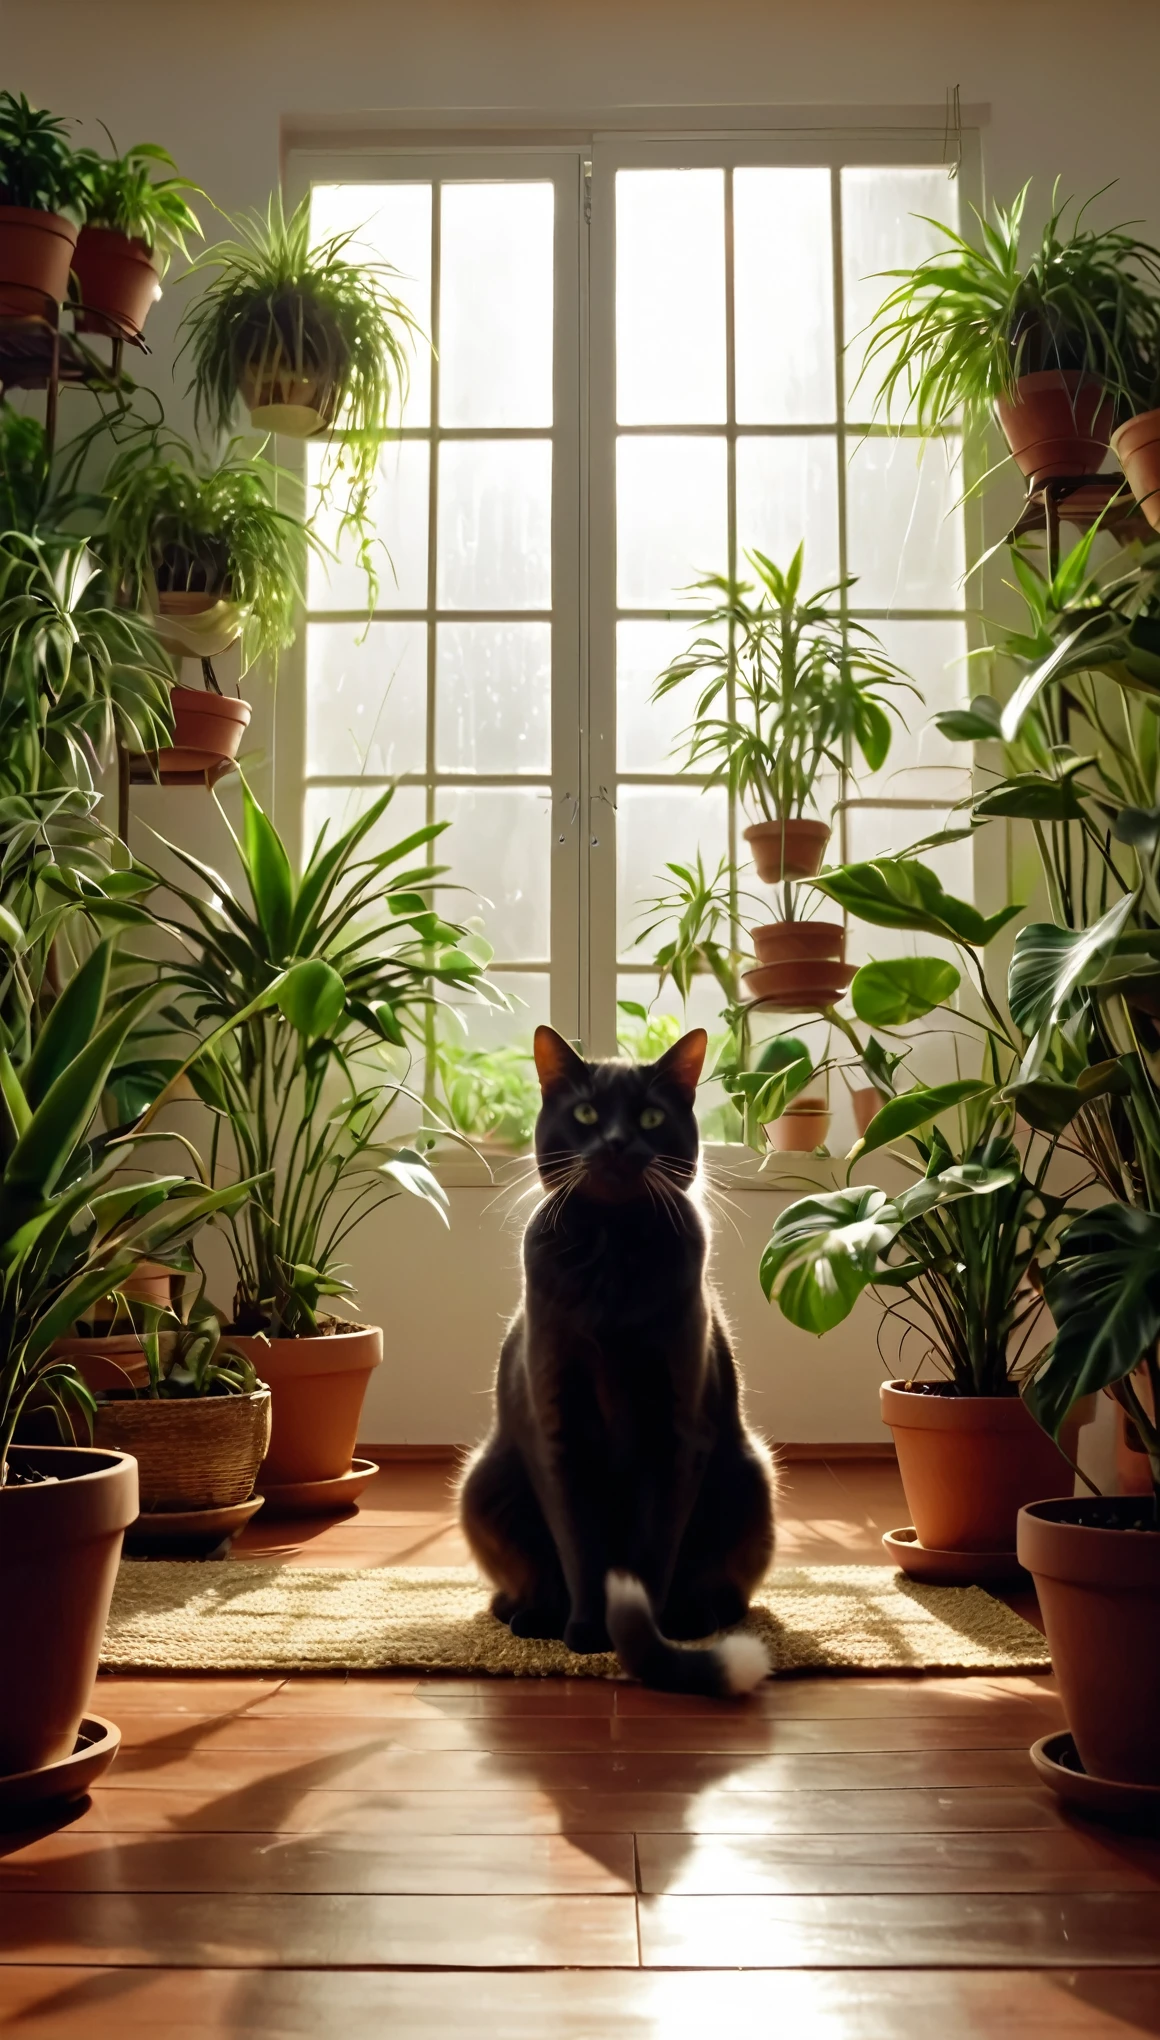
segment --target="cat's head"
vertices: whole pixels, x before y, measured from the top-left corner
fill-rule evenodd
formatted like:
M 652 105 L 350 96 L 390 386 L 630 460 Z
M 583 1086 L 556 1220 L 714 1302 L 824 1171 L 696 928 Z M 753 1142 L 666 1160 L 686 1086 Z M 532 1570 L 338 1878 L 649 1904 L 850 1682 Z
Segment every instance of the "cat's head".
M 540 1025 L 534 1036 L 534 1056 L 543 1099 L 534 1137 L 541 1178 L 549 1189 L 571 1183 L 574 1193 L 611 1203 L 650 1197 L 660 1203 L 665 1189 L 682 1190 L 692 1182 L 697 1169 L 700 1140 L 693 1105 L 707 1047 L 707 1033 L 698 1027 L 683 1036 L 656 1063 L 636 1065 L 619 1061 L 584 1061 L 553 1028 Z

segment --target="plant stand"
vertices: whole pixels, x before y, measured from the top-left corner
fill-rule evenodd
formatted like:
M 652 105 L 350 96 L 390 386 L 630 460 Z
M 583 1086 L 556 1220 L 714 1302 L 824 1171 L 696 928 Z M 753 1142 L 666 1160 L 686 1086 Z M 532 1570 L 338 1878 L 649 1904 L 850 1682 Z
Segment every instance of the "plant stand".
M 1091 476 L 1055 478 L 1029 488 L 1021 514 L 1007 535 L 1007 543 L 1012 543 L 1025 534 L 1041 530 L 1046 532 L 1049 572 L 1053 576 L 1059 564 L 1060 549 L 1059 526 L 1064 521 L 1085 533 L 1097 522 L 1122 544 L 1153 536 L 1146 518 L 1139 508 L 1122 473 Z
M 90 346 L 60 329 L 60 307 L 53 298 L 45 298 L 43 314 L 18 317 L 0 317 L 0 397 L 15 389 L 45 392 L 45 438 L 49 460 L 54 453 L 61 387 L 73 387 L 119 395 L 124 380 L 123 359 L 125 345 L 132 345 L 147 355 L 150 351 L 142 336 L 112 338 L 110 363 L 104 364 Z M 83 314 L 86 307 L 69 305 L 63 308 Z

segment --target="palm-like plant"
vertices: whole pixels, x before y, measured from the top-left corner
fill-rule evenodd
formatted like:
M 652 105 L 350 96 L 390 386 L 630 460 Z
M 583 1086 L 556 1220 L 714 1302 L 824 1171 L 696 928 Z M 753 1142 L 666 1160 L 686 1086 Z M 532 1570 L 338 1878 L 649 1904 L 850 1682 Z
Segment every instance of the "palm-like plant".
M 746 554 L 756 584 L 714 574 L 694 584 L 712 603 L 691 646 L 656 681 L 654 700 L 693 680 L 699 687 L 687 742 L 687 763 L 708 773 L 709 784 L 725 784 L 756 819 L 784 822 L 805 815 L 824 767 L 842 771 L 854 746 L 872 771 L 884 764 L 891 742 L 892 688 L 915 688 L 885 653 L 870 627 L 844 616 L 842 603 L 850 578 L 802 596 L 804 548 L 800 545 L 786 572 L 757 550 Z
M 197 217 L 190 207 L 186 193 L 204 197 L 200 187 L 176 174 L 177 167 L 169 153 L 157 144 L 138 143 L 119 156 L 104 157 L 91 150 L 79 151 L 76 159 L 86 188 L 86 225 L 107 229 L 144 243 L 154 264 L 164 272 L 175 251 L 188 258 L 187 236 L 202 233 Z M 173 176 L 156 176 L 157 169 L 173 171 Z
M 71 146 L 65 121 L 45 110 L 32 107 L 25 95 L 2 91 L 0 95 L 0 204 L 56 213 L 78 224 L 85 218 L 87 183 L 83 164 Z
M 896 281 L 871 322 L 862 373 L 882 371 L 875 403 L 890 416 L 899 397 L 906 399 L 901 408 L 926 433 L 936 432 L 961 416 L 969 428 L 985 423 L 996 400 L 1013 397 L 1018 377 L 1044 369 L 1083 370 L 1100 379 L 1116 402 L 1133 409 L 1141 377 L 1157 359 L 1160 334 L 1160 251 L 1120 226 L 1098 230 L 1084 223 L 1091 200 L 1077 209 L 1070 228 L 1064 224 L 1071 200 L 1059 205 L 1053 189 L 1052 212 L 1028 261 L 1022 253 L 1023 221 L 1029 185 L 1025 185 L 1008 208 L 995 204 L 993 221 L 976 212 L 978 246 L 938 220 L 925 220 L 945 244 L 913 268 L 883 272 Z
M 386 1139 L 385 1120 L 407 1088 L 397 1073 L 410 1045 L 421 1045 L 441 987 L 468 989 L 502 1004 L 483 979 L 480 948 L 464 929 L 444 921 L 428 902 L 442 870 L 426 860 L 429 846 L 447 824 L 425 827 L 380 852 L 365 847 L 393 797 L 388 790 L 333 843 L 323 828 L 300 879 L 295 877 L 280 837 L 243 782 L 243 826 L 237 849 L 245 881 L 245 897 L 187 853 L 169 846 L 211 896 L 170 885 L 183 911 L 158 915 L 184 953 L 163 975 L 179 996 L 169 1018 L 207 1043 L 190 1072 L 195 1089 L 217 1117 L 210 1161 L 213 1181 L 230 1162 L 243 1178 L 265 1177 L 270 1191 L 228 1221 L 237 1277 L 235 1330 L 293 1337 L 315 1332 L 322 1299 L 350 1294 L 338 1259 L 344 1241 L 357 1224 L 392 1196 L 407 1190 L 442 1212 L 446 1195 L 416 1149 Z

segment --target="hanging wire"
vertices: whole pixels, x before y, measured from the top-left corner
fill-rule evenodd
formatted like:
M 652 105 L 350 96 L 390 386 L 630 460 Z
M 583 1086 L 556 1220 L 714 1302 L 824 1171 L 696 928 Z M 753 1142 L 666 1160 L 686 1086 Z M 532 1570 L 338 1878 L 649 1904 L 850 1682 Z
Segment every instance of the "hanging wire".
M 960 87 L 957 83 L 952 87 L 946 87 L 943 148 L 942 161 L 948 165 L 948 178 L 952 181 L 958 177 L 963 157 Z M 953 138 L 953 157 L 948 153 Z

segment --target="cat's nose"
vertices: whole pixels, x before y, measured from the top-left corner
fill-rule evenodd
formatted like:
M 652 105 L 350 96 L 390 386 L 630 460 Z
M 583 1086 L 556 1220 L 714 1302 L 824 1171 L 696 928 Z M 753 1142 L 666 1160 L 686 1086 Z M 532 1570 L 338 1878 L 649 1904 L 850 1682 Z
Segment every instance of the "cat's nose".
M 615 1124 L 605 1130 L 603 1137 L 603 1145 L 610 1151 L 614 1153 L 621 1153 L 628 1144 L 628 1133 L 622 1126 Z

